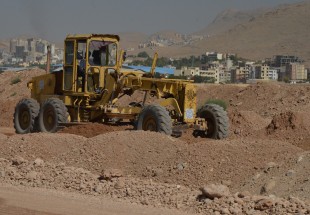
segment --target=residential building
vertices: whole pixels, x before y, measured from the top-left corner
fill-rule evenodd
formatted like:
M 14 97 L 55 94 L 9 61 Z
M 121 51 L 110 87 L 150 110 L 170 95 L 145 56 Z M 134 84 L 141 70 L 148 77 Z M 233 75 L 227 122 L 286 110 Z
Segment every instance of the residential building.
M 286 66 L 286 75 L 289 80 L 306 80 L 307 78 L 307 72 L 304 65 L 299 63 L 290 63 L 290 64 Z
M 268 64 L 263 64 L 255 67 L 255 71 L 256 77 L 254 78 L 260 79 L 269 80 L 269 72 L 270 68 Z
M 26 55 L 25 46 L 16 46 L 15 49 L 15 56 L 18 58 L 22 58 L 23 59 Z
M 219 83 L 227 83 L 231 82 L 231 72 L 227 70 L 225 71 L 220 71 L 219 74 Z
M 19 51 L 20 50 L 21 50 L 20 46 L 21 48 L 23 45 L 24 49 L 24 50 L 28 50 L 28 42 L 26 40 L 20 39 L 11 39 L 10 42 L 10 51 L 11 53 L 15 53 L 16 51 L 16 47 L 19 46 Z
M 206 52 L 205 54 L 201 55 L 201 64 L 205 64 L 210 63 L 217 61 L 223 60 L 223 55 L 222 53 L 212 52 Z
M 28 40 L 27 38 L 28 44 L 28 51 L 31 52 L 36 52 L 36 42 L 34 38 L 29 38 Z
M 233 83 L 238 83 L 242 82 L 243 83 L 247 83 L 245 82 L 249 79 L 250 75 L 250 72 L 248 68 L 246 67 L 237 67 L 231 70 L 231 79 Z
M 268 76 L 269 80 L 278 80 L 278 70 L 273 68 L 270 68 L 268 72 Z
M 283 67 L 274 67 L 273 69 L 277 70 L 278 77 L 278 81 L 285 81 L 286 73 L 286 66 L 281 66 Z
M 226 59 L 226 70 L 230 70 L 233 66 L 233 61 L 230 59 Z
M 15 53 L 16 49 L 16 47 L 18 44 L 18 43 L 17 39 L 11 39 L 10 42 L 10 53 Z
M 220 78 L 219 69 L 209 69 L 207 70 L 200 70 L 200 76 L 205 77 L 212 78 L 214 79 L 214 83 L 218 83 L 220 82 Z
M 25 62 L 28 63 L 43 63 L 46 61 L 47 47 L 49 44 L 51 47 L 52 62 L 62 63 L 60 62 L 63 58 L 63 54 L 59 50 L 55 48 L 55 44 L 50 44 L 48 41 L 40 39 L 34 38 L 29 38 L 27 39 L 11 39 L 10 42 L 10 52 L 12 56 L 7 57 L 6 61 L 9 63 L 20 63 L 20 59 Z M 16 59 L 11 59 L 14 57 Z
M 177 76 L 191 76 L 200 75 L 200 68 L 198 67 L 182 67 L 181 70 L 175 70 L 175 71 L 174 75 Z
M 274 56 L 273 62 L 273 66 L 276 67 L 281 67 L 289 65 L 291 63 L 302 63 L 302 60 L 295 56 L 279 55 L 275 55 L 277 56 Z

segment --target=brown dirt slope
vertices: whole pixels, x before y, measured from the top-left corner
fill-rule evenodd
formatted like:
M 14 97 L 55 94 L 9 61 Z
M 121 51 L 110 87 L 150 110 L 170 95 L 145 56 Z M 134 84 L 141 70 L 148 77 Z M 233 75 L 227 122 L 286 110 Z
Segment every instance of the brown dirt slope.
M 18 72 L 5 72 L 0 74 L 0 126 L 13 126 L 13 115 L 16 103 L 21 99 L 30 96 L 30 91 L 27 87 L 27 82 L 33 77 L 39 75 L 44 74 L 44 71 L 39 69 L 33 69 L 33 70 Z M 20 82 L 15 83 L 18 79 Z
M 197 139 L 195 143 L 189 144 L 180 140 L 161 134 L 151 132 L 135 131 L 120 131 L 103 134 L 89 139 L 69 134 L 39 134 L 15 135 L 8 137 L 0 142 L 0 157 L 10 158 L 9 157 L 19 156 L 29 159 L 39 157 L 51 162 L 64 162 L 69 165 L 82 167 L 95 172 L 99 173 L 109 168 L 121 169 L 125 174 L 141 178 L 146 178 L 161 182 L 167 182 L 171 183 L 175 182 L 192 187 L 198 187 L 211 182 L 229 181 L 233 189 L 238 189 L 241 183 L 256 173 L 255 169 L 264 167 L 265 164 L 271 162 L 279 162 L 294 156 L 302 150 L 287 143 L 276 141 L 243 139 L 245 140 L 218 141 Z
M 292 198 L 286 200 L 278 199 L 270 194 L 286 198 L 291 194 L 305 200 L 310 198 L 308 178 L 309 128 L 310 85 L 292 85 L 272 83 L 261 83 L 249 85 L 198 85 L 198 102 L 201 106 L 208 98 L 222 99 L 228 103 L 227 111 L 230 118 L 230 136 L 224 140 L 213 140 L 193 137 L 190 129 L 179 139 L 153 132 L 134 131 L 130 125 L 111 126 L 96 123 L 65 128 L 59 134 L 35 133 L 24 135 L 17 135 L 9 132 L 12 127 L 12 116 L 16 102 L 21 98 L 29 96 L 29 91 L 26 87 L 26 82 L 33 76 L 43 72 L 34 70 L 23 73 L 5 73 L 1 75 L 0 95 L 1 107 L 5 114 L 1 114 L 1 126 L 11 127 L 0 127 L 0 159 L 0 181 L 16 185 L 46 187 L 58 190 L 62 189 L 92 195 L 107 195 L 113 198 L 123 198 L 139 204 L 159 205 L 211 214 L 228 212 L 222 210 L 226 208 L 235 212 L 257 210 L 264 211 L 260 214 L 281 214 L 305 211 L 306 204 Z M 197 202 L 198 188 L 210 183 L 227 185 L 232 192 L 248 190 L 257 195 L 265 195 L 264 197 L 248 195 L 248 199 L 241 199 L 238 194 L 215 200 L 203 199 Z M 127 104 L 142 97 L 140 92 L 130 97 L 123 98 L 122 103 Z M 19 76 L 22 82 L 10 85 L 11 80 Z M 47 165 L 39 168 L 41 158 Z M 111 174 L 117 175 L 116 179 L 109 179 Z M 287 209 L 292 203 L 295 208 Z M 154 98 L 147 102 L 156 102 Z M 12 91 L 17 93 L 11 96 Z M 229 207 L 235 204 L 235 208 Z
M 301 198 L 305 198 L 309 199 L 308 193 L 310 193 L 310 180 L 309 176 L 310 168 L 310 155 L 309 151 L 297 155 L 296 158 L 288 159 L 284 162 L 276 163 L 270 163 L 253 177 L 253 178 L 246 183 L 242 189 L 250 191 L 253 193 L 269 194 L 275 194 L 278 196 L 286 197 L 293 196 Z
M 209 99 L 214 98 L 224 100 L 228 105 L 228 113 L 230 120 L 230 138 L 251 137 L 261 139 L 280 140 L 289 142 L 306 150 L 310 148 L 309 140 L 310 128 L 309 121 L 310 99 L 309 95 L 310 89 L 310 85 L 291 85 L 279 83 L 258 83 L 249 85 L 199 85 L 198 96 L 198 103 L 203 104 Z
M 61 163 L 53 163 L 47 162 L 41 159 L 27 160 L 20 157 L 11 159 L 0 159 L 1 176 L 0 181 L 3 183 L 19 186 L 46 188 L 53 189 L 60 191 L 71 191 L 71 196 L 74 196 L 74 192 L 90 196 L 107 196 L 113 199 L 120 199 L 129 201 L 136 204 L 149 205 L 157 207 L 176 208 L 182 211 L 193 212 L 204 214 L 284 214 L 291 213 L 308 214 L 310 211 L 310 204 L 299 199 L 292 197 L 285 199 L 272 196 L 269 197 L 256 195 L 252 195 L 246 192 L 232 194 L 227 187 L 215 185 L 209 186 L 202 188 L 202 193 L 195 189 L 191 189 L 187 187 L 175 184 L 157 183 L 150 180 L 143 180 L 130 177 L 125 177 L 120 173 L 112 172 L 108 175 L 104 174 L 97 175 L 92 173 L 85 169 L 67 166 Z M 217 198 L 206 197 L 206 191 L 211 195 L 216 195 Z M 2 209 L 0 201 L 0 210 Z

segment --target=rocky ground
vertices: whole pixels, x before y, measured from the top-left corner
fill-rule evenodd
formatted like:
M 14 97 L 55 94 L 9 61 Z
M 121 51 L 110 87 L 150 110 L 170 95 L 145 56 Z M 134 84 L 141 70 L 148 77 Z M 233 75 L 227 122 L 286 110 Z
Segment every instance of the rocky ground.
M 310 214 L 310 180 L 309 176 L 310 168 L 309 112 L 310 100 L 310 85 L 291 85 L 272 83 L 261 83 L 250 85 L 198 85 L 198 100 L 200 106 L 211 97 L 227 101 L 230 121 L 230 137 L 219 141 L 193 137 L 190 130 L 184 131 L 183 137 L 177 138 L 150 132 L 134 131 L 132 126 L 125 123 L 119 126 L 96 124 L 91 124 L 68 127 L 56 134 L 36 133 L 24 135 L 17 135 L 12 132 L 12 117 L 15 105 L 21 98 L 31 96 L 25 85 L 31 77 L 45 72 L 36 70 L 19 73 L 6 72 L 0 75 L 0 166 L 0 182 L 17 186 L 44 188 L 98 197 L 105 196 L 114 199 L 119 199 L 136 204 L 176 209 L 190 213 L 219 214 Z M 126 98 L 121 102 L 126 103 L 138 99 L 139 93 L 130 98 Z M 15 84 L 11 81 L 20 76 L 21 82 Z

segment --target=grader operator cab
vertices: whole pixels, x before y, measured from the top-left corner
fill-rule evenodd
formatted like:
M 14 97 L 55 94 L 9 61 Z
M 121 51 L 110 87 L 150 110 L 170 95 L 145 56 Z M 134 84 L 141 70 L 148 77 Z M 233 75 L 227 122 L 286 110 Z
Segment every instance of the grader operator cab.
M 172 134 L 174 129 L 186 125 L 194 129 L 194 134 L 216 139 L 226 138 L 228 134 L 228 116 L 221 106 L 213 104 L 205 105 L 197 111 L 195 85 L 189 81 L 154 78 L 157 54 L 155 54 L 151 71 L 147 73 L 137 71 L 122 69 L 123 53 L 118 51 L 120 38 L 116 35 L 96 34 L 88 35 L 68 35 L 64 43 L 64 63 L 62 71 L 49 73 L 35 77 L 28 83 L 28 87 L 31 91 L 31 98 L 22 99 L 16 106 L 14 116 L 14 125 L 16 132 L 22 134 L 32 132 L 56 132 L 61 126 L 91 122 L 101 122 L 106 123 L 126 120 L 132 122 L 137 130 L 147 130 L 164 133 L 168 135 Z M 134 101 L 125 106 L 118 105 L 118 100 L 125 95 L 132 95 L 136 90 L 143 91 L 144 95 L 140 102 Z M 146 105 L 147 96 L 156 96 L 158 100 L 157 104 Z

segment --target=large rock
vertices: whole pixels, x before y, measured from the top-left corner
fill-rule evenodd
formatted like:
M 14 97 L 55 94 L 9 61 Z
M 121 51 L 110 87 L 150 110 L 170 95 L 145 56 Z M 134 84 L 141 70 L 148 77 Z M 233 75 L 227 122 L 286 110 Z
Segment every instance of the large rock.
M 27 179 L 30 181 L 37 179 L 38 173 L 34 171 L 31 171 L 27 173 L 25 177 Z
M 269 193 L 270 192 L 274 189 L 276 185 L 276 181 L 274 180 L 269 180 L 267 183 L 262 186 L 261 190 L 261 194 Z
M 34 161 L 33 165 L 34 163 L 34 166 L 36 166 L 40 167 L 44 165 L 44 161 L 42 159 L 38 158 Z
M 204 196 L 210 199 L 219 198 L 230 195 L 230 192 L 228 187 L 224 185 L 219 185 L 211 184 L 199 189 L 202 191 L 203 196 Z
M 18 166 L 22 164 L 27 162 L 25 159 L 19 156 L 18 156 L 12 159 L 12 165 Z
M 118 178 L 123 176 L 123 172 L 121 170 L 117 169 L 106 169 L 108 170 L 104 170 L 102 173 L 103 178 L 106 180 L 111 180 L 113 178 Z
M 274 206 L 274 201 L 271 199 L 262 199 L 258 201 L 255 204 L 254 208 L 257 210 L 263 211 L 269 209 Z

